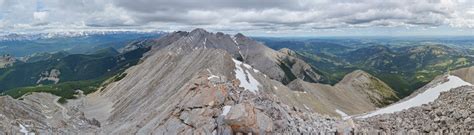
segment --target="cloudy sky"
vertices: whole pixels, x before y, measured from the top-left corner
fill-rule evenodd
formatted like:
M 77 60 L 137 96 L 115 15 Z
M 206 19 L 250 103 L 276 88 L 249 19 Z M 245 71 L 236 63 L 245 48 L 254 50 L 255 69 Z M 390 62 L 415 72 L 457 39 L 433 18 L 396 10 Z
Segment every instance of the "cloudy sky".
M 0 0 L 0 30 L 4 32 L 16 32 L 62 30 L 120 29 L 173 31 L 174 30 L 189 30 L 196 27 L 205 28 L 212 31 L 239 32 L 255 35 L 267 35 L 322 36 L 345 35 L 349 36 L 372 35 L 474 35 L 474 0 L 172 0 L 43 0 Z

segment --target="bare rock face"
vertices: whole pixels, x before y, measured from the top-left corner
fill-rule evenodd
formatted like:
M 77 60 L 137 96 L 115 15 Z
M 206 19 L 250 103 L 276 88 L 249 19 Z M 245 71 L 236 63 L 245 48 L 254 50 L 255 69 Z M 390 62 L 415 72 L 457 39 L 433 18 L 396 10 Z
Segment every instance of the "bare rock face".
M 0 68 L 4 68 L 10 66 L 17 61 L 16 60 L 14 57 L 13 57 L 9 55 L 2 55 L 4 56 L 0 56 Z
M 403 133 L 401 134 L 413 133 L 424 134 L 428 133 L 433 134 L 472 134 L 474 130 L 474 104 L 474 86 L 463 86 L 451 90 L 447 92 L 441 93 L 440 97 L 433 102 L 418 107 L 414 107 L 403 111 L 390 114 L 379 115 L 365 119 L 361 119 L 356 121 L 358 125 L 356 132 L 373 132 L 395 134 Z
M 60 78 L 59 78 L 61 74 L 60 70 L 56 69 L 52 69 L 49 71 L 45 71 L 40 74 L 40 78 L 38 79 L 36 83 L 38 84 L 45 81 L 51 81 L 55 84 L 57 84 L 60 80 Z
M 284 84 L 287 84 L 294 80 L 298 78 L 308 82 L 320 82 L 324 79 L 317 73 L 316 69 L 300 59 L 292 56 L 288 52 L 282 52 L 276 51 L 256 41 L 241 34 L 234 35 L 235 42 L 239 47 L 243 60 L 250 65 L 254 66 L 255 68 L 260 70 L 267 75 L 272 79 L 278 80 Z
M 211 33 L 201 29 L 196 29 L 190 32 L 186 32 L 178 31 L 162 37 L 156 41 L 152 51 L 150 53 L 155 52 L 167 46 L 171 46 L 174 48 L 179 48 L 179 51 L 187 52 L 192 51 L 198 48 L 208 48 L 221 49 L 226 51 L 235 59 L 241 60 L 266 74 L 269 78 L 277 80 L 286 84 L 297 78 L 299 78 L 309 82 L 318 82 L 322 81 L 322 77 L 317 73 L 316 69 L 303 61 L 286 53 L 282 52 L 276 51 L 252 39 L 241 34 L 237 34 L 232 36 L 219 32 L 215 33 Z

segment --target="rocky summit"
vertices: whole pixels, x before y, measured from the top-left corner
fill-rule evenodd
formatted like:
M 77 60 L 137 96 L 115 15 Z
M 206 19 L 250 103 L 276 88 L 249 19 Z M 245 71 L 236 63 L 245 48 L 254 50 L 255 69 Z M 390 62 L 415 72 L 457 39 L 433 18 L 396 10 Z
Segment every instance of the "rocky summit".
M 128 52 L 144 46 L 152 48 L 141 59 L 138 64 L 127 69 L 117 77 L 111 77 L 96 91 L 85 96 L 82 90 L 77 90 L 74 99 L 67 100 L 48 93 L 31 93 L 16 99 L 6 96 L 0 96 L 0 134 L 134 134 L 290 134 L 391 133 L 472 133 L 473 105 L 473 86 L 463 86 L 446 90 L 433 102 L 401 111 L 367 117 L 359 117 L 365 114 L 377 111 L 393 103 L 400 103 L 419 97 L 415 95 L 399 101 L 395 91 L 382 81 L 366 72 L 358 70 L 348 74 L 339 82 L 334 85 L 318 83 L 324 80 L 317 69 L 295 56 L 295 52 L 288 49 L 276 51 L 242 34 L 230 35 L 218 32 L 213 33 L 198 28 L 190 32 L 178 31 L 163 36 L 158 39 L 130 43 L 120 52 Z M 438 87 L 443 88 L 446 83 L 454 83 L 458 77 L 450 77 L 451 81 L 441 78 L 434 81 L 417 93 L 421 95 L 425 92 L 438 91 Z M 460 80 L 472 81 L 468 76 L 459 76 Z M 472 74 L 468 71 L 457 72 Z

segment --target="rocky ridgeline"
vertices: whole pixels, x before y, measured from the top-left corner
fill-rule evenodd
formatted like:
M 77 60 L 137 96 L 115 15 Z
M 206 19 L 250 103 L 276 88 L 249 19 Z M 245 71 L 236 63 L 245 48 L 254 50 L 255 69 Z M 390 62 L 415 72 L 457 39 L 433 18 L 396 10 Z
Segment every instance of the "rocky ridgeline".
M 403 111 L 390 114 L 384 114 L 365 119 L 357 120 L 358 127 L 356 132 L 375 133 L 386 133 L 390 134 L 399 133 L 412 133 L 419 134 L 423 133 L 446 134 L 450 133 L 459 134 L 474 134 L 474 86 L 463 86 L 451 90 L 447 92 L 441 93 L 440 97 L 433 102 L 419 107 L 414 107 Z

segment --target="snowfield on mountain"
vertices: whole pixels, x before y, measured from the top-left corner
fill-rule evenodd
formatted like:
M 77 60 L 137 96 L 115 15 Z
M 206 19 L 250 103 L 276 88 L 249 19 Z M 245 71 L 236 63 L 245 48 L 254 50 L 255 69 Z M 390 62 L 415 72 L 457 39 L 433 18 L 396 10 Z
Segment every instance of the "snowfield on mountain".
M 379 109 L 375 111 L 359 117 L 357 118 L 365 118 L 387 113 L 392 113 L 400 111 L 425 104 L 427 104 L 434 101 L 435 100 L 439 97 L 440 93 L 445 92 L 458 87 L 465 86 L 471 86 L 473 85 L 467 82 L 466 82 L 460 78 L 459 77 L 450 75 L 451 76 L 447 76 L 447 81 L 445 82 L 441 82 L 428 89 L 421 93 L 407 100 L 402 102 L 396 103 L 387 107 Z

